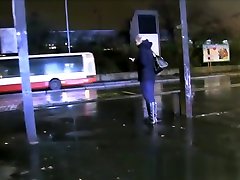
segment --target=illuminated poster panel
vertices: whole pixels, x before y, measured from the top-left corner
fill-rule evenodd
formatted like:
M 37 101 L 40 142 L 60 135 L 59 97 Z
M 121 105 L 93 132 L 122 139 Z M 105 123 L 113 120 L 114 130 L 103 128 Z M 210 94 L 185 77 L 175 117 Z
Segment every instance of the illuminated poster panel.
M 208 45 L 204 44 L 203 47 L 203 61 L 204 63 L 215 62 L 225 62 L 230 61 L 230 56 L 229 45 L 227 44 L 217 44 L 213 45 L 213 44 Z
M 0 28 L 0 33 L 1 49 L 1 53 L 4 54 L 12 53 L 16 53 L 18 52 L 17 45 L 16 29 L 14 28 Z

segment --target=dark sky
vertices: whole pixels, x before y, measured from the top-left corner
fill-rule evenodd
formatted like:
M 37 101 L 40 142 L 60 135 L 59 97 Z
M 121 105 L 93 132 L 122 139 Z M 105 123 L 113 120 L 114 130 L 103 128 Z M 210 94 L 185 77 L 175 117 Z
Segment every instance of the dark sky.
M 127 19 L 131 17 L 135 9 L 153 9 L 153 4 L 154 0 L 104 0 L 68 0 L 68 4 L 69 18 L 71 29 L 114 29 L 118 29 L 126 24 Z M 65 17 L 64 0 L 26 0 L 26 10 L 28 15 L 34 12 L 36 12 L 42 20 L 49 24 L 49 26 L 57 29 L 61 29 L 65 27 Z M 7 0 L 1 0 L 0 5 L 0 20 L 1 24 L 5 24 L 9 25 L 9 22 L 11 22 L 11 3 L 7 3 Z
M 178 0 L 68 0 L 69 7 L 68 9 L 69 13 L 70 29 L 122 29 L 127 28 L 127 23 L 136 9 L 159 9 L 160 5 L 162 9 L 159 16 L 172 19 L 175 15 L 177 20 L 179 16 L 178 7 Z M 206 15 L 205 19 L 210 21 L 213 19 L 217 19 L 226 26 L 230 30 L 234 29 L 237 33 L 240 29 L 240 0 L 187 0 L 188 8 L 188 12 L 194 13 L 195 10 L 200 10 L 199 18 Z M 52 29 L 64 30 L 65 26 L 65 21 L 64 0 L 26 0 L 26 9 L 28 17 L 33 13 L 37 13 L 40 20 Z M 11 0 L 0 0 L 0 26 L 10 27 L 12 24 Z

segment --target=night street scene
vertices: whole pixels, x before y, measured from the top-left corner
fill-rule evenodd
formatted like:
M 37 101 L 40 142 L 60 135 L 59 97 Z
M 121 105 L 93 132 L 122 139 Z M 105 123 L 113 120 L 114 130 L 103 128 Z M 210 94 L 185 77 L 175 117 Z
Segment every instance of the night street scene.
M 10 0 L 0 0 L 0 180 L 240 180 L 240 144 L 238 140 L 240 124 L 240 65 L 239 61 L 240 53 L 240 1 L 232 0 L 204 0 L 200 1 L 182 0 L 124 0 L 120 1 L 106 0 Z M 159 60 L 161 58 L 160 73 L 156 71 Z

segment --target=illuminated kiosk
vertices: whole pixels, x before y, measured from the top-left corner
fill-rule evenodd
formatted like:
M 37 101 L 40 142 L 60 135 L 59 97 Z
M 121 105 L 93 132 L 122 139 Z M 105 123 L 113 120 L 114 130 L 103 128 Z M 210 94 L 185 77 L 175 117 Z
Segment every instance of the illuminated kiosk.
M 135 37 L 139 34 L 146 39 L 147 39 L 153 43 L 152 50 L 158 55 L 159 55 L 160 49 L 160 42 L 159 23 L 159 16 L 157 11 L 153 10 L 136 10 L 134 13 L 134 15 L 130 23 L 130 41 L 131 43 L 135 43 Z
M 18 52 L 17 46 L 17 42 L 16 29 L 14 28 L 0 28 L 0 48 L 1 52 L 0 54 L 13 54 Z

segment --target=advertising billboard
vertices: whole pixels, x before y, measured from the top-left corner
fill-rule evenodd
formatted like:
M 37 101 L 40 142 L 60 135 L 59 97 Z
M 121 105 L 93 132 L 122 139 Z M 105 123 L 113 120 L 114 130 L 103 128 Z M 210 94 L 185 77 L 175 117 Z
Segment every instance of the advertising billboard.
M 204 44 L 203 47 L 203 61 L 204 63 L 217 62 L 225 62 L 230 61 L 230 56 L 229 45 L 227 44 Z

